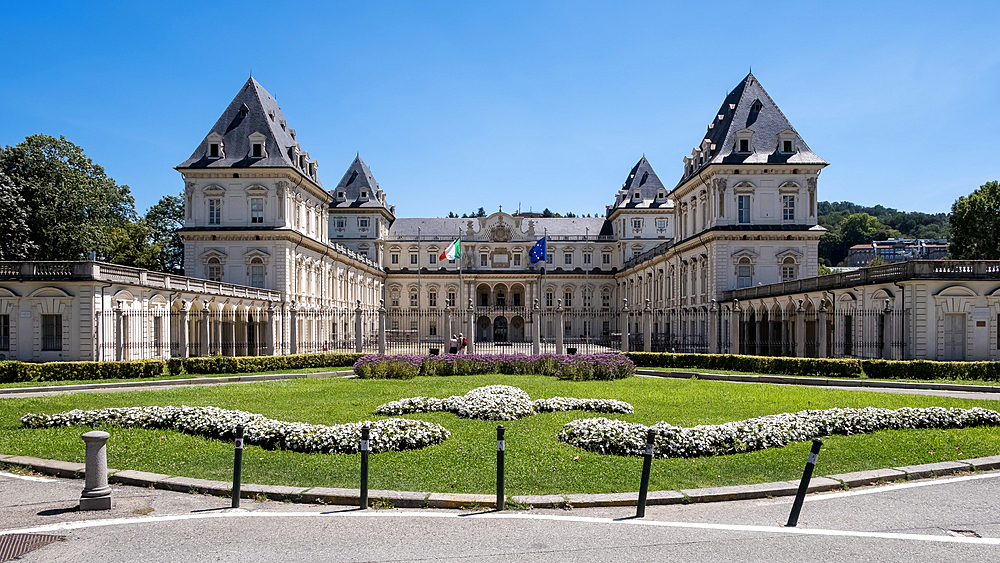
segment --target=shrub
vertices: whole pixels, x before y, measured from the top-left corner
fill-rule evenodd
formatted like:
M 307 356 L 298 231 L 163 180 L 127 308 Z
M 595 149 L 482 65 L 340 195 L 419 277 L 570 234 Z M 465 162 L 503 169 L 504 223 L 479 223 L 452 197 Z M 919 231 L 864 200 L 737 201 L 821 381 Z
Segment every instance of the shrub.
M 610 380 L 634 376 L 635 366 L 629 358 L 619 354 L 565 355 L 547 354 L 533 355 L 481 354 L 446 354 L 433 356 L 395 355 L 369 355 L 358 360 L 354 366 L 354 373 L 362 378 L 384 378 L 407 379 L 417 376 L 454 376 L 488 374 L 494 373 L 511 375 L 536 374 L 577 381 L 584 380 Z
M 769 374 L 838 377 L 857 377 L 862 374 L 861 361 L 853 359 L 801 358 L 721 354 L 685 354 L 630 352 L 625 354 L 639 367 L 696 368 Z
M 364 354 L 350 353 L 318 353 L 275 356 L 259 356 L 237 357 L 217 356 L 189 358 L 183 361 L 183 366 L 188 374 L 218 374 L 301 369 L 320 367 L 335 367 L 352 365 Z
M 164 374 L 166 363 L 161 360 L 134 360 L 117 362 L 63 362 L 31 363 L 15 361 L 0 362 L 0 383 L 28 382 L 62 381 L 109 379 L 131 379 L 152 377 Z

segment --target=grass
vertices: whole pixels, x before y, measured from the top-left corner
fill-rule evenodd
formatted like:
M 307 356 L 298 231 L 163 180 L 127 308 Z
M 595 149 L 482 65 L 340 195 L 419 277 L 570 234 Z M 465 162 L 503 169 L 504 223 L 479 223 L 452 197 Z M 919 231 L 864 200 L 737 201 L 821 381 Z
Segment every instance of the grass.
M 228 377 L 235 377 L 271 374 L 299 374 L 318 373 L 336 371 L 351 370 L 353 366 L 345 366 L 341 367 L 322 367 L 287 370 L 278 370 L 242 373 L 202 374 L 195 374 L 165 375 L 146 378 L 120 379 L 71 380 L 63 381 L 33 381 L 10 383 L 0 383 L 0 389 L 9 388 L 20 388 L 46 386 L 57 386 L 87 384 L 139 382 L 181 379 L 194 379 Z
M 391 400 L 418 395 L 444 397 L 492 383 L 516 384 L 535 398 L 561 396 L 622 399 L 635 405 L 635 415 L 606 415 L 648 425 L 663 420 L 679 425 L 716 423 L 809 408 L 858 407 L 948 406 L 997 408 L 996 402 L 772 385 L 750 385 L 699 380 L 636 378 L 606 382 L 569 382 L 543 376 L 419 377 L 413 380 L 303 379 L 213 387 L 170 388 L 161 390 L 3 399 L 0 406 L 0 453 L 82 462 L 84 453 L 80 427 L 28 430 L 20 427 L 19 417 L 28 412 L 56 413 L 68 410 L 141 405 L 209 405 L 246 410 L 282 420 L 329 424 L 375 419 L 374 407 Z M 594 493 L 637 491 L 642 459 L 603 456 L 571 447 L 555 439 L 561 426 L 572 419 L 598 415 L 576 412 L 547 413 L 503 423 L 506 428 L 506 486 L 508 495 Z M 370 486 L 375 489 L 491 494 L 495 492 L 495 422 L 462 419 L 451 413 L 427 413 L 408 416 L 442 424 L 452 432 L 451 438 L 441 445 L 414 451 L 381 453 L 371 456 Z M 973 429 L 884 431 L 868 435 L 827 437 L 816 470 L 818 475 L 992 455 L 1000 451 L 1000 428 Z M 109 467 L 226 481 L 232 478 L 233 444 L 165 431 L 112 428 L 107 450 Z M 810 445 L 802 442 L 778 449 L 727 456 L 654 460 L 650 486 L 652 490 L 704 487 L 799 479 Z M 243 458 L 243 481 L 248 483 L 356 488 L 359 484 L 360 455 L 294 453 L 247 446 Z
M 821 379 L 865 380 L 874 381 L 951 384 L 966 385 L 975 385 L 1000 387 L 1000 381 L 967 379 L 960 380 L 943 378 L 927 379 L 903 378 L 874 378 L 863 375 L 859 377 L 842 377 L 799 375 L 783 377 L 805 377 Z M 727 370 L 694 368 L 636 367 L 637 369 L 670 372 L 697 373 L 736 375 L 783 376 L 779 374 L 765 374 Z

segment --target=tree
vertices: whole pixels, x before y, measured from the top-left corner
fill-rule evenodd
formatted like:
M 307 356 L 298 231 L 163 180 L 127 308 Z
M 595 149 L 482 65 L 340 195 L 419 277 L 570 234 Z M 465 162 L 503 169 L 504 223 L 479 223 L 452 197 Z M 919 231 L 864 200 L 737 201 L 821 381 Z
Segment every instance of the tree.
M 152 269 L 170 273 L 183 274 L 183 241 L 178 231 L 183 225 L 184 218 L 183 199 L 183 194 L 175 196 L 168 195 L 162 197 L 159 202 L 147 210 L 144 220 L 150 231 L 150 242 L 158 247 L 154 260 L 155 264 Z
M 0 260 L 27 260 L 35 249 L 35 245 L 31 240 L 27 222 L 28 214 L 26 206 L 20 187 L 16 184 L 4 173 L 0 171 Z
M 103 255 L 104 259 L 109 262 L 129 266 L 157 270 L 160 264 L 159 260 L 164 248 L 154 241 L 152 235 L 152 230 L 144 218 L 111 229 L 108 236 L 108 243 Z
M 0 153 L 0 170 L 21 188 L 27 214 L 27 230 L 36 247 L 27 257 L 36 260 L 78 260 L 92 250 L 103 254 L 108 248 L 112 229 L 124 226 L 135 219 L 134 204 L 128 186 L 116 184 L 113 179 L 107 177 L 102 167 L 92 162 L 79 147 L 61 137 L 57 139 L 47 135 L 31 135 L 18 145 L 5 147 Z
M 951 234 L 949 252 L 953 259 L 970 260 L 1000 260 L 1000 182 L 992 181 L 984 184 L 968 196 L 961 196 L 953 203 L 950 221 Z

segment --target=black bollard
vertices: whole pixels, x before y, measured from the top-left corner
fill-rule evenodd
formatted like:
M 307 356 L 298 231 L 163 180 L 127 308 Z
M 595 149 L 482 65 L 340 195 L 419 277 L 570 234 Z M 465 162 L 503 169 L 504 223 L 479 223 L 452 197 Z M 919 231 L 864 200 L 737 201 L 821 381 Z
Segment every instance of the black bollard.
M 505 430 L 503 425 L 497 426 L 497 490 L 496 511 L 504 510 L 505 506 L 504 483 L 504 465 L 505 445 L 504 434 Z
M 819 439 L 814 439 L 812 447 L 807 462 L 788 521 L 785 527 L 794 527 L 796 526 L 808 487 L 818 456 L 823 441 Z
M 643 465 L 637 507 L 636 517 L 640 518 L 644 517 L 647 493 L 655 442 L 655 432 L 651 427 L 647 434 L 646 449 L 643 456 Z
M 232 493 L 232 508 L 239 508 L 240 500 L 240 489 L 242 462 L 244 428 L 243 424 L 236 427 L 233 482 Z
M 365 510 L 368 506 L 368 487 L 369 455 L 370 449 L 369 436 L 370 430 L 369 426 L 365 425 L 361 427 L 361 477 L 360 500 L 360 508 Z

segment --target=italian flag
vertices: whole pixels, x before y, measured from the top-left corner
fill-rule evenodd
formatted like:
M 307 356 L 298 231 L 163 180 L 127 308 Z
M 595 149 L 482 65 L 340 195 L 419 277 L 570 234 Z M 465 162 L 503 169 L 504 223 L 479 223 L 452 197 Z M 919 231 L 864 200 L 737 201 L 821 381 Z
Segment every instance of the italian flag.
M 461 239 L 459 238 L 452 242 L 440 255 L 439 258 L 440 261 L 449 260 L 453 260 L 461 258 Z

